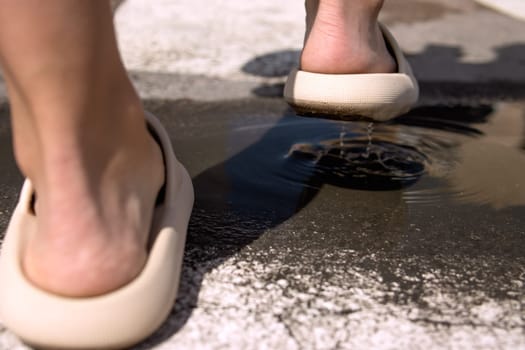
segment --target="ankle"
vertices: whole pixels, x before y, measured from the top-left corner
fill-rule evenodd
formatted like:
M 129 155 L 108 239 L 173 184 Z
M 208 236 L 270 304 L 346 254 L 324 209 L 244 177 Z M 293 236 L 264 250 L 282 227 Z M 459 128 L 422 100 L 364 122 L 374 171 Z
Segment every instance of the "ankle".
M 308 33 L 316 20 L 320 20 L 328 22 L 332 22 L 337 21 L 341 23 L 350 22 L 362 22 L 366 23 L 371 22 L 376 22 L 385 0 L 306 0 L 305 4 L 307 21 L 306 24 Z
M 143 108 L 137 96 L 118 96 L 112 95 L 108 101 L 95 103 L 85 103 L 86 107 L 80 108 L 62 102 L 42 104 L 38 98 L 30 102 L 30 105 L 12 102 L 15 118 L 13 118 L 15 155 L 19 166 L 23 174 L 32 180 L 50 172 L 58 171 L 62 166 L 70 166 L 74 164 L 90 169 L 93 161 L 100 162 L 107 161 L 124 147 L 131 146 L 138 149 L 146 145 L 149 137 L 145 125 Z

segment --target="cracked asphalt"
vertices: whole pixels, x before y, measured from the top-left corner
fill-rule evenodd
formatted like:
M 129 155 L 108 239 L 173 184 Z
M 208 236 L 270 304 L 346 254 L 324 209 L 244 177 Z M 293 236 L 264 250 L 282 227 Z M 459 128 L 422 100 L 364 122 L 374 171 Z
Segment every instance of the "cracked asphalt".
M 242 0 L 115 0 L 115 20 L 123 58 L 148 110 L 156 114 L 169 131 L 178 157 L 189 169 L 196 191 L 196 202 L 189 230 L 178 299 L 163 328 L 133 349 L 525 349 L 525 49 L 525 24 L 467 0 L 425 0 L 387 1 L 383 17 L 407 53 L 421 84 L 422 95 L 418 106 L 408 114 L 388 124 L 344 123 L 297 117 L 280 98 L 286 73 L 296 64 L 303 33 L 302 1 Z M 22 180 L 13 161 L 5 90 L 0 79 L 0 231 L 4 230 L 16 201 Z M 28 350 L 12 333 L 0 327 L 0 349 Z

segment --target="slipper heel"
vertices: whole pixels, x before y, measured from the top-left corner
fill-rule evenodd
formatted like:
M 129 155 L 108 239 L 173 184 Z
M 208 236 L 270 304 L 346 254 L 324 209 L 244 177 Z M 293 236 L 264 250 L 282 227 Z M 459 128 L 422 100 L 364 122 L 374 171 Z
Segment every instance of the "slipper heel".
M 0 258 L 0 319 L 7 328 L 28 344 L 41 348 L 64 349 L 115 349 L 128 347 L 142 340 L 151 334 L 165 321 L 173 307 L 178 288 L 188 223 L 192 208 L 194 195 L 190 176 L 174 155 L 168 134 L 154 116 L 147 115 L 148 124 L 155 133 L 164 154 L 166 173 L 165 195 L 162 202 L 156 207 L 150 233 L 152 242 L 147 261 L 139 276 L 125 286 L 106 294 L 87 298 L 70 298 L 52 294 L 36 287 L 25 276 L 21 268 L 22 254 L 27 237 L 36 232 L 36 218 L 31 209 L 31 202 L 34 190 L 30 181 L 26 180 L 18 203 L 7 230 Z
M 313 73 L 295 69 L 289 74 L 284 91 L 284 98 L 297 113 L 301 115 L 343 120 L 356 120 L 363 119 L 375 121 L 386 121 L 409 111 L 412 106 L 417 102 L 419 94 L 418 84 L 410 66 L 393 36 L 382 24 L 381 29 L 387 45 L 395 58 L 397 65 L 397 73 L 343 74 L 329 74 Z

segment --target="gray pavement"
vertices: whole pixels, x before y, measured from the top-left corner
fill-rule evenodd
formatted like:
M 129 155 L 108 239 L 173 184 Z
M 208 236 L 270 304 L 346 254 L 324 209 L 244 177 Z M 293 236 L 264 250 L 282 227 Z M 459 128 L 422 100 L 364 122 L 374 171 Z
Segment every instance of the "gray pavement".
M 159 116 L 169 131 L 177 153 L 192 175 L 196 192 L 196 204 L 190 226 L 179 296 L 169 319 L 158 332 L 135 349 L 517 349 L 525 348 L 525 38 L 525 24 L 466 0 L 409 0 L 388 2 L 382 16 L 407 52 L 421 83 L 422 97 L 417 109 L 392 123 L 371 125 L 356 122 L 346 124 L 294 116 L 279 96 L 287 73 L 296 62 L 303 33 L 302 1 L 266 0 L 128 0 L 120 3 L 115 18 L 123 58 L 148 109 Z M 0 232 L 5 228 L 22 181 L 12 158 L 6 104 L 0 103 Z M 28 349 L 3 328 L 0 332 L 0 349 Z

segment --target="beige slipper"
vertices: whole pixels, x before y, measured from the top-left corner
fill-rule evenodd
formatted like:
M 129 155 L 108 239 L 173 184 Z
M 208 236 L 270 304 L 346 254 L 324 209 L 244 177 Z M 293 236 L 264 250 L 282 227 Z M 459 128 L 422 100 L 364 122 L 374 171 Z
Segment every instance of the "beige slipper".
M 359 119 L 367 119 L 377 121 L 386 121 L 407 112 L 417 101 L 419 93 L 418 85 L 409 64 L 391 33 L 381 24 L 382 30 L 385 40 L 397 63 L 398 71 L 394 73 L 348 74 L 328 74 L 312 73 L 296 69 L 291 72 L 286 83 L 284 91 L 284 99 L 300 114 L 323 116 L 327 118 L 348 120 Z
M 21 257 L 27 237 L 36 229 L 36 218 L 32 211 L 33 187 L 28 179 L 24 184 L 19 202 L 10 221 L 3 244 L 0 260 L 0 319 L 5 326 L 28 344 L 39 347 L 58 349 L 111 349 L 127 347 L 144 339 L 156 330 L 170 314 L 177 293 L 184 249 L 186 233 L 194 197 L 191 179 L 185 169 L 176 159 L 167 132 L 155 117 L 148 115 L 147 120 L 150 128 L 157 138 L 164 154 L 166 171 L 165 196 L 156 208 L 151 228 L 151 246 L 147 262 L 140 275 L 128 284 L 108 294 L 86 298 L 70 298 L 52 294 L 36 287 L 25 277 L 21 267 Z

